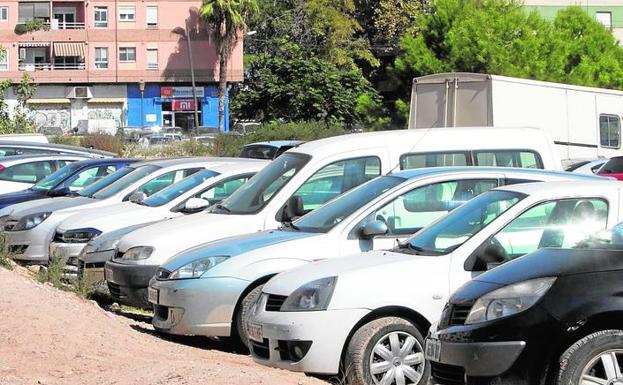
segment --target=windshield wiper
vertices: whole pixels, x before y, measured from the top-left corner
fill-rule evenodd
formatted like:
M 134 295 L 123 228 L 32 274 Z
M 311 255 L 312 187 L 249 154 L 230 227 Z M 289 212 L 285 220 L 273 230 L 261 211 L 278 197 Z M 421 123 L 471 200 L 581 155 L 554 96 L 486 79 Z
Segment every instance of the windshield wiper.
M 407 241 L 408 242 L 400 243 L 399 241 L 397 248 L 395 248 L 401 251 L 399 252 L 406 252 L 410 254 L 419 255 L 424 255 L 422 254 L 426 251 L 425 249 L 418 246 L 414 246 L 414 245 Z
M 227 214 L 231 213 L 231 210 L 225 206 L 221 204 L 217 204 L 213 207 L 215 208 L 222 211 L 222 212 L 229 213 Z
M 300 231 L 300 229 L 296 224 L 295 226 L 292 222 L 286 221 L 284 222 L 282 222 L 282 228 L 289 228 L 298 231 Z

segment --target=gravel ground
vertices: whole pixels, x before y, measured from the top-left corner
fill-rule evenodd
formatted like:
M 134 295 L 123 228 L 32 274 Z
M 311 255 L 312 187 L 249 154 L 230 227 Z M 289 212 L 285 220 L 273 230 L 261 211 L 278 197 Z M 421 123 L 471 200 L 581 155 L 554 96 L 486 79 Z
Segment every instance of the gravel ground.
M 279 384 L 320 385 L 326 383 L 294 373 L 262 367 L 253 363 L 249 356 L 227 352 L 227 347 L 221 343 L 201 338 L 178 338 L 174 341 L 166 340 L 156 335 L 145 317 L 130 318 L 105 311 L 94 302 L 84 300 L 73 294 L 34 281 L 26 269 L 19 268 L 11 272 L 0 267 L 0 385 L 24 385 L 29 384 L 62 385 L 103 385 L 114 384 L 143 385 L 160 384 L 175 385 L 203 383 L 213 385 L 252 384 L 275 385 Z

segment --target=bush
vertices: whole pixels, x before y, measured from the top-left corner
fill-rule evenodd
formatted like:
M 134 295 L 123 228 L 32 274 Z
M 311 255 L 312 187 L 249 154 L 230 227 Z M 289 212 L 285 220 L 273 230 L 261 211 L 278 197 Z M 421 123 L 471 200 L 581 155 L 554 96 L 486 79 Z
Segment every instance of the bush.
M 118 137 L 106 134 L 93 134 L 82 137 L 80 140 L 80 146 L 87 148 L 91 148 L 104 151 L 112 152 L 121 155 L 123 152 L 123 143 Z
M 80 146 L 81 144 L 81 137 L 75 136 L 68 136 L 54 135 L 56 136 L 52 136 L 48 137 L 49 142 L 55 144 L 69 145 L 76 146 Z
M 215 156 L 238 156 L 243 146 L 250 143 L 274 140 L 298 140 L 309 141 L 347 133 L 342 125 L 328 125 L 323 122 L 312 122 L 285 123 L 274 122 L 262 125 L 257 131 L 251 134 L 243 136 L 239 136 L 230 134 L 221 134 L 217 136 L 212 146 L 212 151 Z
M 194 140 L 186 141 L 176 142 L 162 146 L 150 147 L 144 147 L 138 144 L 125 145 L 122 156 L 130 158 L 158 158 L 192 156 L 211 156 L 211 147 Z

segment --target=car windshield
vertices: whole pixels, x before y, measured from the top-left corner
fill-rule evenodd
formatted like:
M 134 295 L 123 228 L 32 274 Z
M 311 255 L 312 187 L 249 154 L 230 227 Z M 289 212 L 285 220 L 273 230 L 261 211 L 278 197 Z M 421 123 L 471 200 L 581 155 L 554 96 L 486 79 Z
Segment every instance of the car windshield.
M 249 146 L 245 146 L 242 150 L 239 157 L 244 158 L 266 159 L 269 160 L 273 159 L 278 150 L 277 147 L 270 146 L 254 145 Z
M 217 172 L 210 170 L 203 170 L 192 175 L 178 182 L 167 187 L 141 202 L 142 205 L 153 207 L 158 207 L 166 204 L 177 198 L 183 194 L 205 182 L 205 181 L 218 175 Z
M 499 190 L 484 193 L 456 209 L 449 214 L 420 231 L 411 238 L 400 248 L 404 250 L 410 250 L 418 254 L 427 255 L 441 255 L 449 253 L 459 247 L 477 233 L 525 197 L 526 195 L 514 192 Z
M 339 223 L 360 208 L 382 194 L 405 181 L 403 178 L 392 176 L 383 176 L 372 180 L 333 200 L 295 221 L 293 228 L 306 232 L 325 233 L 329 231 Z
M 32 190 L 45 192 L 50 190 L 62 182 L 68 177 L 74 173 L 78 166 L 74 164 L 69 165 L 64 167 L 49 175 L 32 186 L 31 189 Z
M 96 199 L 105 199 L 110 197 L 114 195 L 127 188 L 136 182 L 159 169 L 160 167 L 153 165 L 145 165 L 147 166 L 142 166 L 135 169 L 131 172 L 118 179 L 118 180 L 104 188 L 94 193 L 92 197 Z
M 213 213 L 252 214 L 256 213 L 263 209 L 274 196 L 279 191 L 288 183 L 291 178 L 295 175 L 308 163 L 311 158 L 309 155 L 297 153 L 286 153 L 272 162 L 258 173 L 229 197 L 209 211 Z
M 85 188 L 78 192 L 78 195 L 85 197 L 93 198 L 94 194 L 104 188 L 114 183 L 130 173 L 136 169 L 133 167 L 127 166 L 122 168 L 114 173 L 107 176 L 91 184 Z

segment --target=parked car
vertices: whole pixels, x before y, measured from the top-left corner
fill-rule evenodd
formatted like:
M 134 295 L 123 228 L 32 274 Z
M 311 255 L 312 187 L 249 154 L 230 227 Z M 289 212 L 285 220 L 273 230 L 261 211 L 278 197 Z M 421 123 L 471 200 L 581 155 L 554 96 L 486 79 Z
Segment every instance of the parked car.
M 616 156 L 618 157 L 613 157 L 606 162 L 597 170 L 596 174 L 613 178 L 615 178 L 618 180 L 623 180 L 623 156 Z
M 577 161 L 572 163 L 565 168 L 566 171 L 571 172 L 587 174 L 591 175 L 596 174 L 599 170 L 605 163 L 610 160 L 607 158 L 601 158 L 597 159 L 592 159 Z
M 3 219 L 5 241 L 15 259 L 39 263 L 47 263 L 49 258 L 49 245 L 54 235 L 57 225 L 63 220 L 85 209 L 108 206 L 128 200 L 138 202 L 172 184 L 203 169 L 210 158 L 177 158 L 142 162 L 133 164 L 79 192 L 78 196 L 54 198 L 22 203 L 0 210 L 0 217 L 8 216 Z M 84 232 L 94 234 L 93 230 L 87 229 Z
M 623 220 L 623 208 L 618 203 L 623 196 L 618 180 L 591 181 L 587 180 L 536 183 L 506 186 L 483 193 L 417 233 L 406 242 L 391 250 L 370 252 L 312 263 L 280 274 L 267 283 L 259 300 L 252 310 L 248 327 L 253 358 L 260 364 L 309 373 L 335 375 L 342 368 L 350 368 L 345 375 L 350 384 L 397 383 L 425 384 L 429 374 L 429 364 L 424 359 L 424 338 L 432 322 L 438 318 L 450 294 L 471 278 L 494 264 L 517 258 L 541 248 L 575 245 L 593 232 L 613 225 Z
M 16 141 L 25 142 L 44 143 L 48 143 L 48 140 L 46 136 L 40 133 L 36 134 L 4 134 L 0 135 L 0 141 Z
M 17 155 L 40 154 L 58 155 L 59 154 L 80 156 L 92 158 L 106 158 L 115 157 L 116 154 L 104 151 L 74 146 L 55 144 L 41 143 L 30 141 L 4 141 L 0 141 L 0 157 Z
M 203 162 L 203 169 L 167 187 L 139 202 L 123 202 L 105 206 L 82 210 L 59 223 L 49 248 L 50 254 L 61 258 L 77 269 L 77 257 L 90 239 L 100 234 L 138 224 L 154 222 L 187 214 L 196 213 L 224 199 L 241 186 L 268 163 L 267 161 L 233 158 L 212 158 L 212 160 Z M 139 261 L 141 256 L 135 256 Z
M 504 383 L 509 384 L 618 384 L 622 378 L 623 331 L 620 325 L 623 306 L 619 300 L 623 287 L 623 245 L 621 237 L 621 228 L 616 226 L 613 243 L 592 242 L 555 249 L 544 249 L 518 259 L 478 276 L 454 293 L 445 308 L 438 325 L 433 327 L 426 345 L 426 353 L 431 362 L 434 384 Z
M 6 194 L 24 190 L 30 188 L 39 181 L 41 181 L 56 171 L 73 162 L 86 159 L 86 156 L 72 155 L 24 155 L 16 156 L 0 157 L 0 194 Z
M 272 141 L 252 143 L 244 146 L 240 153 L 239 157 L 244 158 L 267 159 L 275 159 L 289 149 L 294 148 L 304 143 L 303 141 L 287 140 L 282 141 Z
M 164 261 L 185 250 L 213 240 L 236 235 L 276 228 L 283 222 L 290 222 L 295 218 L 311 211 L 328 201 L 357 186 L 380 175 L 399 169 L 472 163 L 475 158 L 477 164 L 508 164 L 505 160 L 512 158 L 526 163 L 510 163 L 518 166 L 554 169 L 561 169 L 560 161 L 556 157 L 551 144 L 541 131 L 534 129 L 467 129 L 410 130 L 391 131 L 346 135 L 309 142 L 287 152 L 273 161 L 242 187 L 218 205 L 199 215 L 176 218 L 137 230 L 123 237 L 118 244 L 120 254 L 149 250 L 149 256 L 154 261 Z M 482 139 L 490 136 L 494 132 L 509 137 L 508 148 L 500 150 L 499 145 Z
M 187 250 L 166 261 L 144 261 L 155 267 L 162 263 L 157 275 L 150 283 L 149 297 L 155 308 L 153 324 L 156 329 L 170 334 L 217 336 L 237 336 L 248 346 L 248 334 L 245 326 L 250 309 L 261 292 L 263 284 L 276 274 L 321 258 L 340 257 L 358 252 L 391 248 L 432 222 L 475 196 L 492 188 L 511 183 L 575 179 L 574 175 L 567 173 L 520 169 L 463 167 L 459 168 L 428 168 L 404 171 L 377 178 L 346 193 L 281 229 L 242 235 L 213 242 Z M 109 268 L 115 277 L 118 268 L 137 262 L 115 259 L 106 263 L 108 277 Z M 137 272 L 145 269 L 145 265 L 133 266 L 135 277 L 126 281 L 126 286 L 134 285 L 144 277 Z M 190 266 L 205 266 L 201 269 L 192 270 Z
M 114 158 L 108 158 L 104 159 L 92 159 L 73 162 L 42 179 L 29 188 L 24 190 L 0 195 L 0 209 L 15 204 L 23 202 L 52 197 L 57 197 L 71 194 L 110 174 L 131 163 L 136 161 L 132 159 Z

